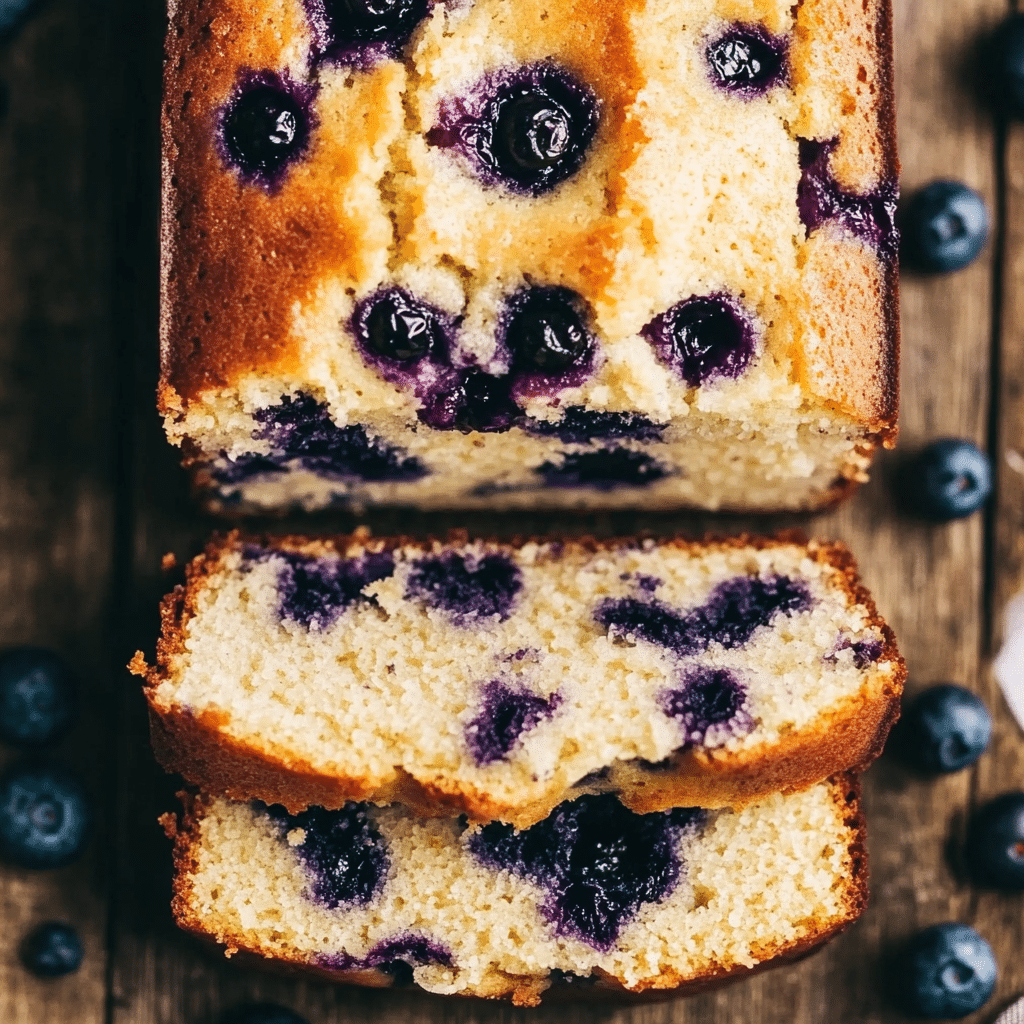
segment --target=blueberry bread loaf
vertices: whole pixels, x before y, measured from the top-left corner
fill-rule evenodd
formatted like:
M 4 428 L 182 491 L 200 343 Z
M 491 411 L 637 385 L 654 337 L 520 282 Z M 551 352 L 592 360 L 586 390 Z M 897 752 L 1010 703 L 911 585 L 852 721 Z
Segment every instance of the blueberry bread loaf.
M 155 667 L 137 655 L 132 668 L 145 676 L 157 760 L 206 792 L 281 804 L 294 812 L 312 804 L 336 808 L 351 800 L 401 802 L 425 814 L 467 813 L 474 820 L 531 825 L 573 794 L 613 792 L 637 812 L 680 806 L 740 806 L 769 793 L 806 787 L 840 770 L 867 764 L 880 750 L 898 705 L 905 670 L 892 637 L 839 545 L 744 539 L 716 542 L 471 542 L 457 535 L 445 543 L 374 539 L 365 533 L 328 540 L 287 539 L 261 543 L 233 535 L 216 541 L 188 567 L 187 582 L 166 598 Z
M 835 500 L 863 478 L 873 449 L 893 442 L 897 410 L 896 179 L 889 0 L 574 0 L 461 0 L 178 0 L 172 3 L 165 81 L 161 412 L 209 506 L 224 512 L 395 503 L 431 507 L 628 506 L 763 510 L 815 508 Z
M 183 817 L 164 816 L 165 828 L 175 841 L 174 915 L 182 928 L 241 952 L 311 969 L 334 979 L 378 987 L 410 981 L 431 992 L 502 998 L 533 1006 L 552 985 L 572 984 L 581 996 L 587 991 L 688 992 L 790 960 L 810 950 L 857 918 L 866 903 L 867 866 L 856 779 L 846 776 L 788 796 L 776 794 L 739 812 L 680 809 L 640 816 L 626 809 L 610 795 L 586 796 L 559 806 L 547 820 L 519 833 L 501 823 L 470 825 L 456 819 L 421 819 L 398 807 L 378 808 L 353 803 L 333 812 L 314 807 L 292 816 L 281 807 L 188 796 Z

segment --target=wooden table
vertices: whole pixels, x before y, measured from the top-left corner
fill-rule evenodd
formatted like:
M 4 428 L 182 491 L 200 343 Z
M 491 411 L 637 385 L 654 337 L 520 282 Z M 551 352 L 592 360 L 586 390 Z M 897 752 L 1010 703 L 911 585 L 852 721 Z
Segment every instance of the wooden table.
M 942 279 L 903 278 L 903 403 L 900 451 L 880 459 L 871 482 L 844 508 L 809 525 L 815 532 L 848 540 L 910 664 L 911 692 L 939 681 L 957 681 L 982 693 L 995 715 L 992 747 L 974 769 L 939 780 L 919 779 L 885 756 L 867 776 L 866 803 L 871 832 L 872 906 L 860 922 L 819 956 L 711 995 L 630 1010 L 613 1008 L 515 1010 L 507 1006 L 339 988 L 260 975 L 208 956 L 175 930 L 169 917 L 169 851 L 155 818 L 172 805 L 172 787 L 150 759 L 139 684 L 122 667 L 137 647 L 153 650 L 163 553 L 189 557 L 213 526 L 192 511 L 175 455 L 164 442 L 154 412 L 156 305 L 157 110 L 163 10 L 159 0 L 53 0 L 0 57 L 10 105 L 0 124 L 0 646 L 32 642 L 57 648 L 80 668 L 88 695 L 83 721 L 59 753 L 83 773 L 97 797 L 100 823 L 89 854 L 76 866 L 43 874 L 0 867 L 0 1022 L 12 1024 L 215 1024 L 222 1009 L 242 999 L 272 999 L 292 1006 L 315 1023 L 613 1020 L 618 1024 L 802 1024 L 899 1022 L 882 989 L 890 952 L 918 927 L 953 918 L 975 926 L 995 947 L 1002 968 L 995 998 L 968 1021 L 991 1021 L 1012 998 L 1024 994 L 1024 897 L 979 893 L 961 876 L 956 855 L 970 809 L 993 794 L 1024 785 L 1024 735 L 1009 715 L 989 672 L 1006 599 L 1024 586 L 1024 475 L 1009 455 L 1024 445 L 1024 126 L 996 124 L 980 102 L 972 77 L 978 40 L 1010 10 L 1009 0 L 896 0 L 897 86 L 905 190 L 941 175 L 964 180 L 987 196 L 997 230 L 983 258 L 967 271 Z M 893 507 L 891 482 L 907 452 L 936 435 L 966 436 L 989 449 L 996 469 L 997 493 L 988 514 L 940 528 L 912 522 Z M 78 975 L 50 983 L 32 978 L 17 964 L 16 943 L 33 922 L 53 918 L 71 921 L 83 935 L 87 960 Z M 372 517 L 376 531 L 439 529 L 443 519 L 393 514 Z M 711 520 L 658 515 L 638 522 L 656 532 L 702 533 Z M 620 533 L 639 525 L 633 516 L 579 518 L 578 529 Z M 473 527 L 510 533 L 509 520 L 475 515 Z M 515 529 L 546 530 L 545 517 L 516 516 Z

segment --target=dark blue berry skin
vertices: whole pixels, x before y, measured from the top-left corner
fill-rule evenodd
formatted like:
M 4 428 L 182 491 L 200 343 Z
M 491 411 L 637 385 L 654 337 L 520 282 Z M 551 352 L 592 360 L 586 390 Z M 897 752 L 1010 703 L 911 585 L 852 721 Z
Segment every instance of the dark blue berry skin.
M 321 807 L 311 807 L 296 815 L 290 815 L 278 806 L 268 808 L 267 813 L 285 833 L 298 828 L 305 830 L 305 841 L 295 849 L 311 875 L 313 897 L 329 909 L 367 905 L 377 894 L 384 883 L 389 863 L 389 856 L 386 843 L 376 826 L 367 814 L 364 805 L 351 802 L 339 810 L 327 810 Z
M 308 146 L 312 124 L 310 112 L 312 93 L 308 89 L 291 86 L 275 73 L 263 71 L 249 77 L 240 87 L 221 113 L 219 128 L 224 157 L 246 178 L 272 188 L 279 184 L 289 164 L 301 156 Z
M 984 702 L 974 693 L 956 685 L 939 685 L 931 688 L 918 695 L 904 712 L 899 726 L 901 743 L 905 756 L 927 772 L 955 772 L 973 764 L 987 748 L 992 733 L 992 722 Z
M 946 273 L 963 269 L 975 261 L 984 247 L 989 234 L 989 216 L 985 202 L 979 194 L 962 183 L 948 180 L 939 180 L 927 185 L 913 195 L 902 212 L 902 255 L 906 265 L 914 269 L 935 273 Z
M 237 1006 L 232 1008 L 225 1013 L 221 1019 L 220 1024 L 310 1024 L 307 1020 L 291 1010 L 276 1004 L 268 1003 L 250 1003 Z
M 0 0 L 0 43 L 5 42 L 13 38 L 24 23 L 31 16 L 38 4 L 38 0 Z
M 966 848 L 966 859 L 973 878 L 981 886 L 1005 890 L 1024 890 L 1024 792 L 1011 792 L 1002 795 L 982 807 L 973 817 L 968 833 Z
M 491 823 L 469 837 L 469 850 L 485 864 L 528 878 L 544 890 L 547 898 L 540 908 L 559 934 L 576 938 L 598 949 L 608 951 L 642 904 L 663 899 L 676 885 L 682 868 L 675 848 L 681 832 L 702 822 L 702 813 L 691 808 L 640 816 L 624 807 L 614 795 L 584 796 L 558 806 L 547 819 L 521 832 L 501 823 Z
M 41 763 L 20 763 L 11 768 L 0 781 L 0 857 L 22 867 L 35 869 L 56 868 L 72 862 L 81 854 L 89 838 L 93 816 L 89 798 L 75 775 L 62 767 Z
M 705 52 L 713 83 L 726 91 L 746 97 L 761 95 L 775 85 L 785 80 L 787 72 L 787 53 L 785 41 L 772 36 L 759 24 L 748 25 L 738 24 L 732 26 L 722 35 L 709 44 Z
M 497 552 L 478 557 L 450 551 L 418 560 L 409 574 L 406 589 L 406 599 L 423 601 L 429 606 L 446 612 L 455 623 L 466 626 L 496 618 L 502 621 L 510 616 L 522 587 L 521 573 L 511 560 Z
M 920 514 L 930 519 L 941 522 L 965 517 L 980 509 L 990 495 L 992 488 L 992 471 L 988 456 L 969 441 L 960 439 L 941 439 L 931 443 L 919 453 L 907 469 L 902 484 L 907 502 Z
M 583 362 L 589 354 L 592 344 L 579 298 L 568 289 L 559 287 L 540 288 L 530 287 L 518 292 L 509 299 L 503 333 L 505 345 L 510 349 L 512 369 L 547 373 L 560 371 Z
M 54 653 L 43 649 L 26 647 L 9 650 L 0 655 L 0 741 L 20 747 L 37 747 L 63 737 L 74 723 L 78 712 L 78 684 L 68 665 Z
M 723 295 L 690 297 L 678 303 L 646 325 L 640 332 L 654 347 L 662 361 L 673 368 L 691 388 L 719 378 L 735 378 L 741 375 L 753 358 L 756 347 L 754 333 L 750 323 L 734 301 Z
M 353 327 L 357 337 L 367 351 L 376 356 L 402 363 L 413 363 L 431 354 L 446 354 L 446 319 L 438 310 L 398 287 L 380 291 L 357 305 L 353 318 Z
M 20 948 L 20 958 L 25 967 L 34 975 L 45 978 L 54 978 L 73 973 L 79 969 L 83 960 L 83 949 L 77 931 L 69 925 L 55 922 L 46 922 L 37 926 L 25 937 Z
M 478 712 L 466 727 L 466 741 L 477 765 L 491 764 L 506 758 L 522 735 L 550 717 L 560 704 L 559 696 L 544 697 L 511 687 L 500 681 L 492 681 L 483 689 L 483 698 Z
M 996 982 L 997 966 L 993 952 L 988 943 L 972 929 L 959 923 L 949 922 L 929 927 L 915 935 L 896 962 L 894 976 L 897 994 L 907 1011 L 916 1016 L 934 1019 L 958 1019 L 971 1013 L 983 1005 L 991 995 Z
M 1004 20 L 994 33 L 989 56 L 989 72 L 993 95 L 996 102 L 1006 113 L 1019 118 L 1024 117 L 1024 14 L 1016 13 Z
M 546 486 L 564 488 L 590 487 L 602 491 L 612 490 L 623 486 L 638 487 L 648 486 L 667 476 L 667 472 L 651 455 L 625 448 L 603 448 L 591 452 L 565 453 L 560 463 L 546 462 L 537 468 L 536 472 L 543 477 Z

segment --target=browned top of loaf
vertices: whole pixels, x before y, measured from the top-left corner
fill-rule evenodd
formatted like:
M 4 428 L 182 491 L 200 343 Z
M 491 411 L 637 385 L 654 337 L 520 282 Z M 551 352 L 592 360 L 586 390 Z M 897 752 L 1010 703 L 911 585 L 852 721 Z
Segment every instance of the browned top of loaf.
M 160 408 L 166 414 L 178 413 L 201 392 L 231 386 L 239 377 L 256 372 L 287 376 L 299 371 L 298 341 L 291 332 L 292 307 L 311 295 L 318 281 L 328 276 L 359 288 L 369 273 L 371 250 L 381 245 L 370 220 L 340 203 L 347 181 L 356 179 L 356 148 L 372 148 L 386 133 L 383 97 L 389 81 L 371 76 L 364 84 L 365 114 L 347 125 L 345 133 L 315 133 L 315 159 L 301 161 L 272 195 L 226 172 L 215 142 L 216 116 L 242 68 L 279 68 L 284 43 L 303 53 L 311 42 L 301 0 L 191 0 L 173 4 L 167 41 L 162 122 L 164 161 L 163 180 Z M 813 73 L 848 82 L 857 117 L 847 119 L 831 167 L 844 187 L 862 191 L 897 175 L 892 79 L 891 0 L 802 0 L 798 7 L 793 75 L 798 80 L 802 60 Z M 865 284 L 864 268 L 852 267 L 860 288 L 848 290 L 849 277 L 837 277 L 823 285 L 858 328 L 838 335 L 839 353 L 810 390 L 858 417 L 881 442 L 894 437 L 897 401 L 898 323 L 896 313 L 896 268 L 887 260 L 886 267 Z M 553 9 L 553 17 L 565 16 L 576 46 L 592 55 L 587 71 L 614 117 L 635 94 L 638 74 L 623 23 L 635 1 L 578 0 Z M 581 266 L 580 291 L 599 291 L 612 267 L 605 251 L 605 227 L 580 235 L 566 227 L 567 235 L 552 242 L 565 263 Z M 627 138 L 620 143 L 623 161 L 635 147 Z M 839 262 L 854 259 L 843 251 Z
M 600 978 L 596 991 L 556 984 L 550 988 L 548 978 L 507 976 L 502 988 L 486 993 L 487 997 L 508 999 L 519 1006 L 537 1006 L 544 1000 L 583 999 L 617 995 L 659 999 L 704 991 L 771 967 L 798 960 L 856 920 L 867 907 L 869 879 L 865 821 L 861 806 L 860 777 L 853 773 L 840 773 L 831 780 L 834 803 L 842 809 L 844 822 L 854 835 L 849 847 L 851 866 L 841 918 L 809 922 L 809 931 L 803 938 L 754 944 L 753 950 L 760 962 L 756 967 L 711 968 L 690 976 L 667 974 L 630 990 L 610 975 Z M 180 792 L 183 809 L 180 815 L 168 813 L 159 818 L 166 834 L 173 843 L 174 872 L 172 910 L 176 923 L 188 932 L 222 945 L 227 955 L 248 954 L 272 969 L 290 966 L 340 982 L 373 987 L 390 987 L 395 978 L 377 970 L 335 971 L 305 963 L 299 959 L 284 964 L 275 954 L 261 947 L 257 937 L 243 933 L 224 933 L 192 906 L 192 876 L 198 869 L 199 825 L 211 803 L 209 797 L 189 792 Z

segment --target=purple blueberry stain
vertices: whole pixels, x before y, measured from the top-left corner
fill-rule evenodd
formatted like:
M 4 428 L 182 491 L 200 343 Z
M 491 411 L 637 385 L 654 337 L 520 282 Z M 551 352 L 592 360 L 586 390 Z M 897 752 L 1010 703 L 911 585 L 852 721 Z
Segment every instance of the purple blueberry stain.
M 704 822 L 704 812 L 685 807 L 668 812 L 639 815 L 625 808 L 613 794 L 581 797 L 556 808 L 546 820 L 518 833 L 512 826 L 494 822 L 468 835 L 468 850 L 485 865 L 525 877 L 545 892 L 539 909 L 558 935 L 577 939 L 603 952 L 612 948 L 622 931 L 644 904 L 659 902 L 671 894 L 681 879 L 684 868 L 677 848 L 683 834 Z
M 679 302 L 657 316 L 641 330 L 641 334 L 654 348 L 660 360 L 675 371 L 689 387 L 697 387 L 718 379 L 736 379 L 747 369 L 757 352 L 758 340 L 752 319 L 736 300 L 723 292 L 704 296 L 693 296 Z
M 232 94 L 217 116 L 217 136 L 222 158 L 239 171 L 243 179 L 272 191 L 279 187 L 290 165 L 307 151 L 313 124 L 312 105 L 316 90 L 313 86 L 294 83 L 271 71 L 243 71 Z
M 896 220 L 898 185 L 895 180 L 885 180 L 872 192 L 861 195 L 843 189 L 835 179 L 829 164 L 830 158 L 837 145 L 837 140 L 822 141 L 799 139 L 799 155 L 801 178 L 798 186 L 797 203 L 801 220 L 810 233 L 828 222 L 836 223 L 876 249 L 880 254 L 888 258 L 895 258 L 898 248 L 898 235 Z
M 356 424 L 340 427 L 334 423 L 326 404 L 317 402 L 312 396 L 301 393 L 295 396 L 284 396 L 280 404 L 257 410 L 253 417 L 259 425 L 253 433 L 253 439 L 268 442 L 271 447 L 270 453 L 245 453 L 234 458 L 221 457 L 211 465 L 211 476 L 225 488 L 270 475 L 296 470 L 305 470 L 327 480 L 343 482 L 411 482 L 426 476 L 428 471 L 419 460 L 406 456 L 402 450 L 370 437 L 363 426 Z
M 847 635 L 841 635 L 837 641 L 833 649 L 824 659 L 828 662 L 835 663 L 840 652 L 850 649 L 854 667 L 861 670 L 878 661 L 884 651 L 884 644 L 880 638 L 869 638 L 855 641 Z
M 290 621 L 312 630 L 324 630 L 331 626 L 346 609 L 356 603 L 369 600 L 363 591 L 371 584 L 391 576 L 394 571 L 394 561 L 391 553 L 367 553 L 356 559 L 317 558 L 293 552 L 276 551 L 271 553 L 275 561 L 283 562 L 278 575 L 278 610 L 282 621 Z
M 447 98 L 440 105 L 438 123 L 425 135 L 429 145 L 458 152 L 484 184 L 529 196 L 541 196 L 575 174 L 582 166 L 599 124 L 599 102 L 591 89 L 562 68 L 548 61 L 531 65 L 497 71 L 483 78 L 467 95 Z
M 749 713 L 746 687 L 733 672 L 726 669 L 698 667 L 683 673 L 679 687 L 664 691 L 659 697 L 659 705 L 667 716 L 676 720 L 681 729 L 685 745 L 717 746 L 729 736 L 744 735 L 753 728 L 754 722 Z
M 406 585 L 406 599 L 423 600 L 428 606 L 446 612 L 457 625 L 468 626 L 496 619 L 503 621 L 510 616 L 523 586 L 521 572 L 511 559 L 500 553 L 479 555 L 450 551 L 420 559 L 413 564 Z
M 555 437 L 564 444 L 586 445 L 596 441 L 629 440 L 640 442 L 660 441 L 664 430 L 664 425 L 657 424 L 641 414 L 615 411 L 591 410 L 581 406 L 569 406 L 564 411 L 562 418 L 556 421 L 529 419 L 523 425 L 527 432 L 543 437 Z
M 339 810 L 327 810 L 321 807 L 311 807 L 297 815 L 290 815 L 280 806 L 267 807 L 267 814 L 285 836 L 298 828 L 304 832 L 304 839 L 294 848 L 310 876 L 310 888 L 313 898 L 328 909 L 343 907 L 364 906 L 370 903 L 383 887 L 389 866 L 389 856 L 386 842 L 367 812 L 365 805 L 350 802 Z
M 591 452 L 561 453 L 560 462 L 547 461 L 534 470 L 544 479 L 545 486 L 564 488 L 590 487 L 602 491 L 608 491 L 623 487 L 646 487 L 668 476 L 668 472 L 652 455 L 627 448 L 616 447 L 599 449 Z
M 316 43 L 315 50 L 319 60 L 365 70 L 385 59 L 397 59 L 420 22 L 429 14 L 432 0 L 305 0 L 305 5 Z
M 788 76 L 788 44 L 786 38 L 773 36 L 763 25 L 735 23 L 712 40 L 704 50 L 712 82 L 721 89 L 745 98 L 760 96 L 776 85 L 785 82 Z
M 455 966 L 451 952 L 444 946 L 421 935 L 406 933 L 382 941 L 374 946 L 362 961 L 360 966 L 377 969 L 391 976 L 397 985 L 407 985 L 413 983 L 413 969 L 418 966 L 437 964 L 447 967 Z
M 757 577 L 740 576 L 724 581 L 713 589 L 704 603 L 693 609 L 679 610 L 652 599 L 631 597 L 607 599 L 598 606 L 594 617 L 614 637 L 635 638 L 661 647 L 679 657 L 688 657 L 705 651 L 712 643 L 730 649 L 745 645 L 758 629 L 769 625 L 777 615 L 802 612 L 810 606 L 811 598 L 805 586 L 787 576 L 769 574 Z
M 466 743 L 477 765 L 484 766 L 505 760 L 523 735 L 554 714 L 562 701 L 558 692 L 547 697 L 532 693 L 521 687 L 514 687 L 495 679 L 484 686 L 478 711 L 465 728 Z

